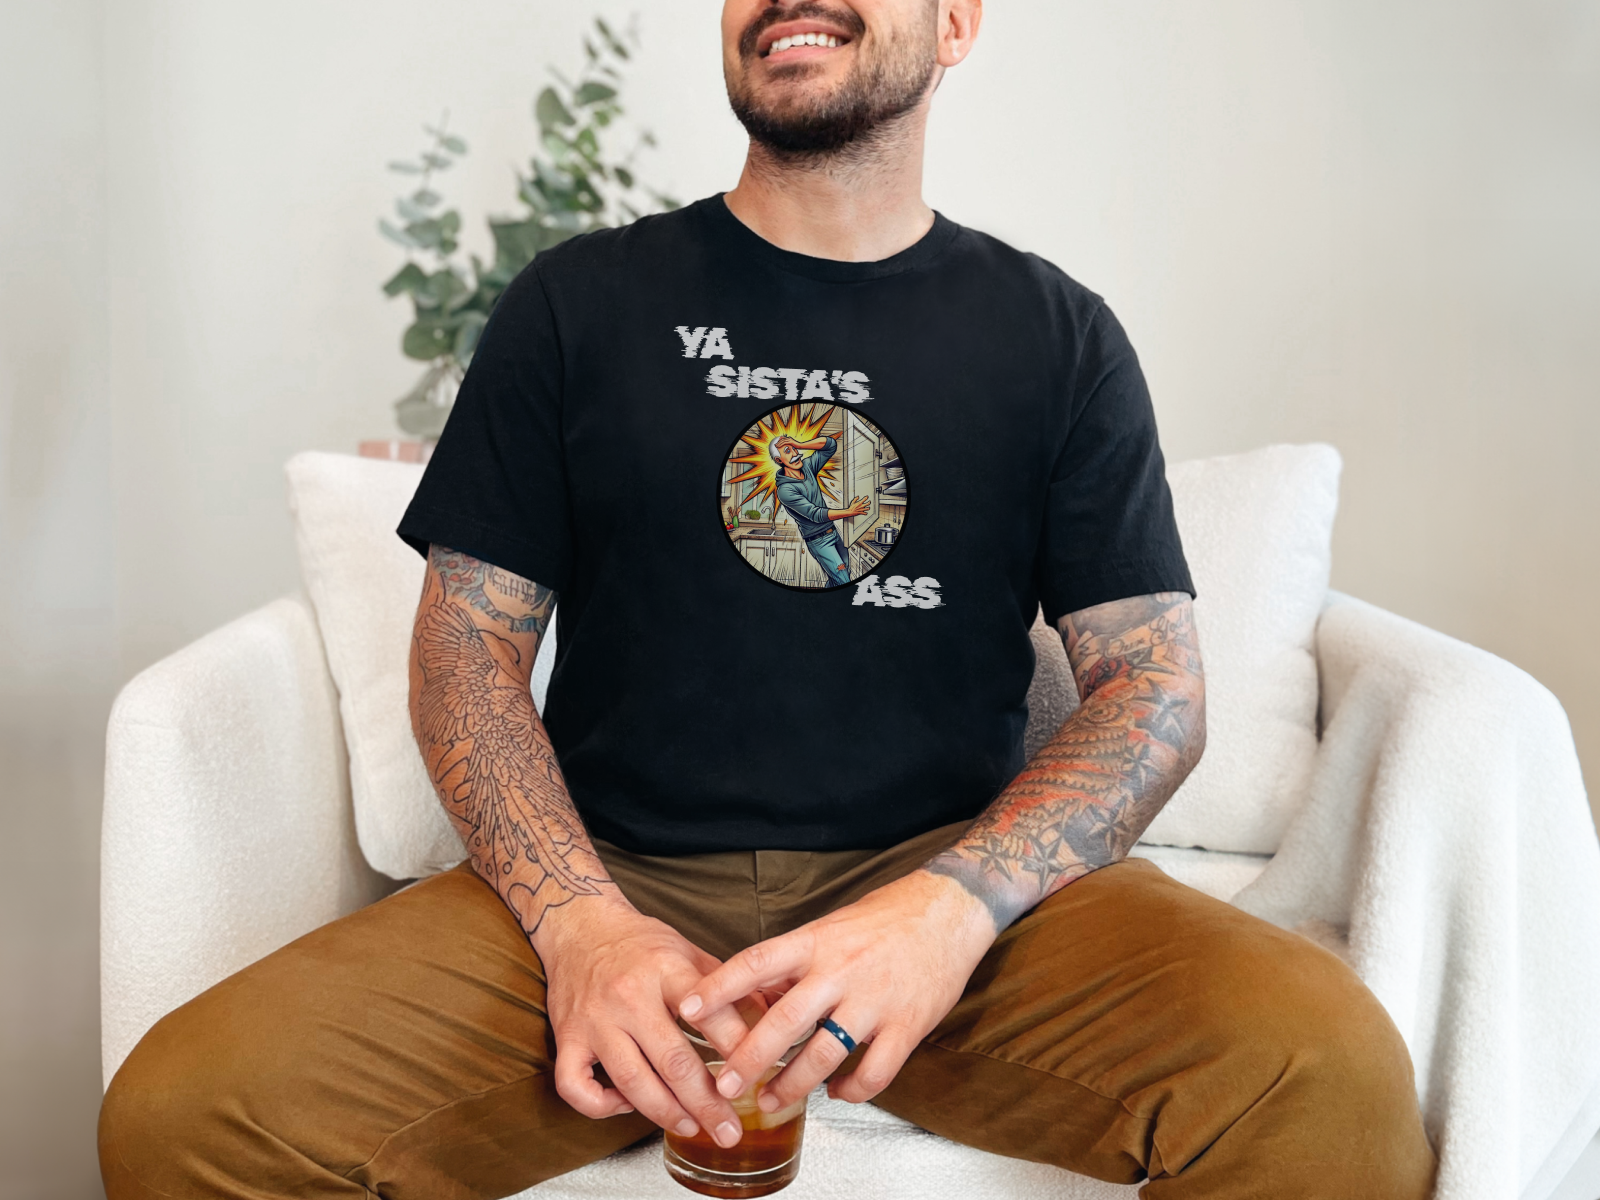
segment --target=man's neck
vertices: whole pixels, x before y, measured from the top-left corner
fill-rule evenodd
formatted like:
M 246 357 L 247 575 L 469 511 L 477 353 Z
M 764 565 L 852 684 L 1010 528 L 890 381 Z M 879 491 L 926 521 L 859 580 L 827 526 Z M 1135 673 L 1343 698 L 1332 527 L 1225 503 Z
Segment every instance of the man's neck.
M 829 157 L 797 160 L 780 157 L 753 141 L 737 187 L 725 194 L 725 203 L 736 218 L 768 242 L 786 250 L 815 257 L 851 262 L 870 262 L 888 258 L 918 242 L 932 226 L 934 215 L 921 196 L 924 133 L 928 106 L 923 104 L 865 143 Z

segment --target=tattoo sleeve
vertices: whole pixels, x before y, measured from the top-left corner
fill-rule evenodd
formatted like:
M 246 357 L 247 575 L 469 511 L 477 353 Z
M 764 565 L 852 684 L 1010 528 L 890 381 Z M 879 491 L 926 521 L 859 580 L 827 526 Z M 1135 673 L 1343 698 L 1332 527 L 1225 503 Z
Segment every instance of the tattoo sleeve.
M 1101 605 L 1064 617 L 1059 625 L 1083 701 L 1053 738 L 983 812 L 959 842 L 927 863 L 925 870 L 956 879 L 988 908 L 999 932 L 1048 895 L 1088 873 L 1123 859 L 1200 757 L 1205 738 L 1203 673 L 1188 596 L 1165 592 Z
M 556 598 L 551 590 L 456 551 L 433 545 L 414 628 L 411 665 L 411 708 L 414 731 L 430 777 L 479 874 L 496 889 L 531 939 L 548 910 L 578 897 L 615 892 L 574 807 L 529 689 L 532 664 Z

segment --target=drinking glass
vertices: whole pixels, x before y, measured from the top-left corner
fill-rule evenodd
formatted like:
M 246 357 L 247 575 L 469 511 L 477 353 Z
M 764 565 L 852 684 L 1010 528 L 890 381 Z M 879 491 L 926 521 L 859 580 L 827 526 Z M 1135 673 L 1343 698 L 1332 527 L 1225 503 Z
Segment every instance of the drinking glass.
M 719 1146 L 703 1128 L 692 1137 L 684 1137 L 671 1130 L 665 1131 L 664 1150 L 666 1168 L 675 1181 L 697 1194 L 738 1200 L 769 1195 L 789 1185 L 798 1175 L 807 1096 L 778 1111 L 766 1114 L 757 1105 L 758 1088 L 773 1078 L 808 1041 L 814 1029 L 792 1045 L 757 1083 L 731 1102 L 744 1129 L 740 1142 L 730 1149 Z M 682 1031 L 700 1054 L 714 1079 L 724 1066 L 720 1052 L 694 1031 Z

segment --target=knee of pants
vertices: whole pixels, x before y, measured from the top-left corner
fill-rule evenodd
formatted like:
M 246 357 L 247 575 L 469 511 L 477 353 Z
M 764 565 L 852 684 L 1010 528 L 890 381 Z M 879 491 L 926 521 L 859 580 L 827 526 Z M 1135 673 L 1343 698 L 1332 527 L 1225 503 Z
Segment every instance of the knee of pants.
M 1214 1051 L 1232 1059 L 1258 1087 L 1270 1087 L 1261 1100 L 1282 1107 L 1297 1124 L 1333 1131 L 1385 1123 L 1408 1136 L 1420 1127 L 1413 1068 L 1406 1044 L 1383 1006 L 1348 965 L 1331 953 L 1296 934 L 1273 930 L 1269 939 L 1215 948 L 1207 969 L 1199 973 L 1197 990 L 1210 998 L 1202 1018 L 1202 1054 Z M 1249 1103 L 1248 1088 L 1238 1099 Z
M 168 1015 L 145 1035 L 116 1073 L 102 1102 L 97 1133 L 102 1174 L 110 1200 L 156 1193 L 183 1196 L 213 1193 L 222 1179 L 240 1177 L 230 1164 L 228 1150 L 243 1141 L 240 1116 L 252 1108 L 246 1095 L 247 1066 L 225 1043 L 209 1037 L 185 1020 L 185 1008 Z
M 102 1101 L 98 1125 L 98 1143 L 102 1175 L 109 1198 L 138 1194 L 142 1188 L 130 1188 L 131 1183 L 158 1189 L 166 1182 L 149 1179 L 153 1153 L 175 1159 L 185 1157 L 184 1144 L 208 1118 L 194 1090 L 174 1087 L 174 1075 L 156 1054 L 146 1052 L 142 1040 L 115 1074 Z

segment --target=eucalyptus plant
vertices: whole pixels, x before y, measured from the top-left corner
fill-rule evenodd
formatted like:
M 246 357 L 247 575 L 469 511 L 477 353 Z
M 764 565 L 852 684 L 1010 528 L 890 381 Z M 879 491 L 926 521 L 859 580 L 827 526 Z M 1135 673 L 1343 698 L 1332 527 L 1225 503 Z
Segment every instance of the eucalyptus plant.
M 414 160 L 390 162 L 390 170 L 411 178 L 410 190 L 396 201 L 397 221 L 379 220 L 380 233 L 407 250 L 407 262 L 382 286 L 387 296 L 409 296 L 415 317 L 402 336 L 403 354 L 430 365 L 416 385 L 396 403 L 399 424 L 406 432 L 425 437 L 437 437 L 493 307 L 513 278 L 540 252 L 580 233 L 628 223 L 649 211 L 676 208 L 678 202 L 640 182 L 633 164 L 640 151 L 656 144 L 649 130 L 637 131 L 626 154 L 618 158 L 609 151 L 624 113 L 620 98 L 624 69 L 638 40 L 635 27 L 619 34 L 600 17 L 584 41 L 584 67 L 573 80 L 550 68 L 552 83 L 540 92 L 532 107 L 540 138 L 526 174 L 517 172 L 517 198 L 524 210 L 516 216 L 487 219 L 495 250 L 492 263 L 473 255 L 461 262 L 459 210 L 446 207 L 434 181 L 468 151 L 466 141 L 448 130 L 448 114 L 437 124 L 422 127 L 430 140 Z

